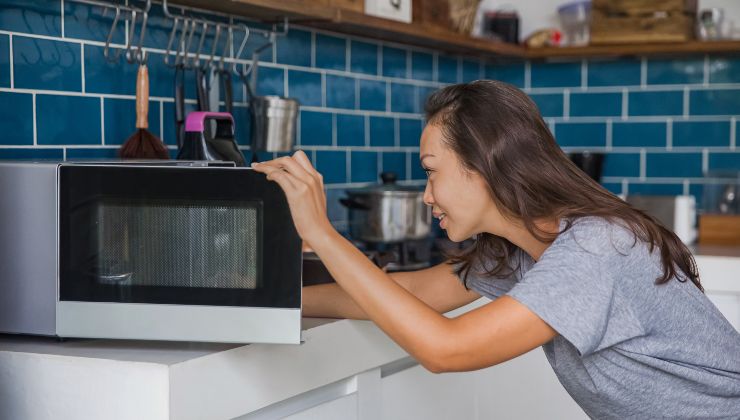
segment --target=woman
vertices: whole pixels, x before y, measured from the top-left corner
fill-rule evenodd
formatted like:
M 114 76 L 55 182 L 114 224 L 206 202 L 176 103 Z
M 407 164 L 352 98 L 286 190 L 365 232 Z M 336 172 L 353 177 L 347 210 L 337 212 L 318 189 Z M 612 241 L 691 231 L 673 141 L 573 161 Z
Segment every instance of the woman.
M 356 248 L 333 229 L 325 213 L 325 197 L 321 178 L 303 152 L 254 166 L 284 189 L 299 234 L 323 261 L 339 285 L 308 287 L 303 301 L 306 315 L 369 318 L 431 372 L 466 371 L 495 365 L 542 346 L 561 383 L 590 417 L 740 417 L 740 336 L 704 295 L 692 254 L 674 234 L 601 187 L 572 164 L 557 145 L 533 102 L 521 91 L 504 83 L 487 80 L 444 87 L 429 98 L 426 107 L 427 125 L 421 137 L 420 160 L 428 176 L 424 198 L 450 239 L 457 242 L 476 236 L 473 247 L 444 264 L 418 272 L 389 275 L 377 268 Z M 440 314 L 473 301 L 482 295 L 494 299 L 490 303 L 450 320 Z

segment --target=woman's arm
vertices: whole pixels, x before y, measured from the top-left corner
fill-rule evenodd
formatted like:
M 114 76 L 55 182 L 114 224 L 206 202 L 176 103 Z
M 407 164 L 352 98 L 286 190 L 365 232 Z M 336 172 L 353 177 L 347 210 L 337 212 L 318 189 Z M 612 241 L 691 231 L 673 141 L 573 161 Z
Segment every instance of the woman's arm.
M 255 170 L 267 174 L 267 179 L 277 182 L 286 194 L 294 223 L 300 235 L 315 251 L 339 285 L 380 328 L 424 366 L 434 372 L 471 370 L 493 365 L 527 352 L 553 339 L 557 333 L 537 315 L 512 298 L 504 296 L 484 306 L 453 319 L 448 319 L 411 293 L 376 266 L 360 251 L 333 229 L 326 215 L 325 194 L 321 175 L 312 167 L 305 153 L 299 151 L 292 157 L 285 157 L 253 166 Z
M 444 313 L 469 303 L 480 297 L 477 293 L 465 289 L 453 271 L 453 267 L 445 262 L 436 266 L 417 271 L 392 273 L 388 276 L 405 289 L 439 313 Z M 302 311 L 304 316 L 359 319 L 368 319 L 367 315 L 347 293 L 336 283 L 304 287 L 303 292 L 303 307 Z

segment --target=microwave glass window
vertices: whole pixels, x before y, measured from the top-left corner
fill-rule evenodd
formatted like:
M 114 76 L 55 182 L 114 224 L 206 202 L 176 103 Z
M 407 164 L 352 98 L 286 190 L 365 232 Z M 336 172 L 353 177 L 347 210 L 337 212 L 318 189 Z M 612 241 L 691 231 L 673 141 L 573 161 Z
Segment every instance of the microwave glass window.
M 100 285 L 225 289 L 255 289 L 260 287 L 261 276 L 260 233 L 260 213 L 258 204 L 210 201 L 160 202 L 150 200 L 130 201 L 103 200 L 98 203 L 94 216 L 97 233 L 95 240 L 97 260 L 94 277 Z

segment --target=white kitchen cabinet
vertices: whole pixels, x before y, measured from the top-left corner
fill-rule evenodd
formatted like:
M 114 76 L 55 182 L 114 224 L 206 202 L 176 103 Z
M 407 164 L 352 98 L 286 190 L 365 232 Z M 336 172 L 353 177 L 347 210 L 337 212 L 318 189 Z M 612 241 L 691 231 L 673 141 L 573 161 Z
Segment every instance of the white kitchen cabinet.
M 421 366 L 417 365 L 385 377 L 381 379 L 381 418 L 385 420 L 397 420 L 420 419 L 430 420 L 457 419 L 476 419 L 475 394 L 475 372 L 465 373 L 451 373 L 435 374 L 430 372 Z
M 290 415 L 284 418 L 290 420 L 355 420 L 359 419 L 358 414 L 358 394 L 352 394 L 330 401 L 326 402 L 296 414 Z

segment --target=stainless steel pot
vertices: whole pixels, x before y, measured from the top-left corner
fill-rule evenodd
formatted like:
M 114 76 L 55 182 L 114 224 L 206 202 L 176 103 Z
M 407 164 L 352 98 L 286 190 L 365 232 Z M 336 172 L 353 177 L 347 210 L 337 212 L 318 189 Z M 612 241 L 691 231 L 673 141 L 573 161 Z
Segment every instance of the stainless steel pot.
M 358 190 L 346 190 L 348 197 L 340 200 L 343 205 L 349 209 L 349 233 L 352 238 L 361 241 L 376 243 L 393 243 L 424 238 L 430 236 L 432 216 L 430 207 L 423 203 L 423 191 L 416 188 L 399 186 L 395 183 L 396 174 L 389 172 L 380 174 L 384 184 Z

